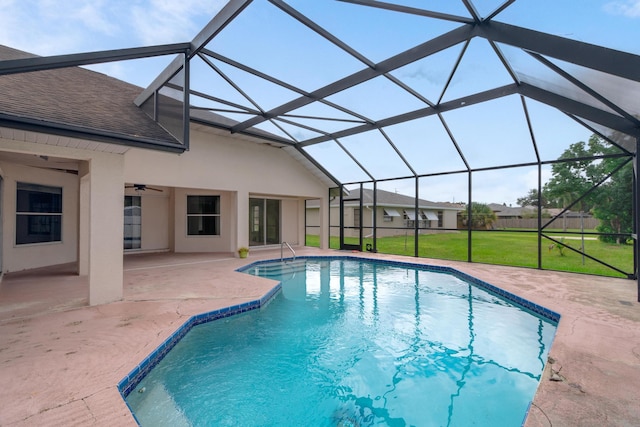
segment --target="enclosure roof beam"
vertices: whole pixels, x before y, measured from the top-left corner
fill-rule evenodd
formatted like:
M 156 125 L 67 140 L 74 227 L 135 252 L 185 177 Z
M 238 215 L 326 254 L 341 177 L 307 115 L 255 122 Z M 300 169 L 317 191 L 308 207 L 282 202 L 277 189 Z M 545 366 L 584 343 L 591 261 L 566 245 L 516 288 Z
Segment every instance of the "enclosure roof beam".
M 184 62 L 195 56 L 201 50 L 225 27 L 250 4 L 252 0 L 230 0 L 222 9 L 194 38 L 190 43 L 186 43 L 187 47 L 182 53 L 186 54 L 184 58 L 180 57 L 175 58 L 160 74 L 135 100 L 136 105 L 140 106 L 153 94 L 157 91 L 172 77 L 184 67 Z
M 583 118 L 615 130 L 634 136 L 640 136 L 640 128 L 636 126 L 628 120 L 622 117 L 585 104 L 526 83 L 521 83 L 518 87 L 518 91 L 522 95 L 558 109 L 563 112 Z
M 479 24 L 477 35 L 499 43 L 503 43 L 592 69 L 636 81 L 640 81 L 640 56 L 608 48 L 569 39 L 495 21 Z
M 311 103 L 325 98 L 406 65 L 455 45 L 473 36 L 474 25 L 465 25 L 460 27 L 379 63 L 373 68 L 369 67 L 337 81 L 315 91 L 273 109 L 259 116 L 252 118 L 233 127 L 232 132 L 237 132 L 241 131 L 275 117 L 282 115 Z
M 190 43 L 179 43 L 144 47 L 102 51 L 85 53 L 26 58 L 0 61 L 0 75 L 4 75 L 72 67 L 95 64 L 151 57 L 182 53 L 188 51 L 190 47 Z
M 368 123 L 334 133 L 300 142 L 299 145 L 306 146 L 315 144 L 338 138 L 342 138 L 375 129 L 378 129 L 445 112 L 491 100 L 518 93 L 518 86 L 514 84 L 507 85 L 443 103 L 435 107 L 427 107 L 403 114 L 380 120 L 374 123 Z
M 462 16 L 443 13 L 396 4 L 379 1 L 369 0 L 338 0 L 342 2 L 372 7 L 404 13 L 444 20 L 462 23 L 472 24 L 475 21 L 471 18 Z

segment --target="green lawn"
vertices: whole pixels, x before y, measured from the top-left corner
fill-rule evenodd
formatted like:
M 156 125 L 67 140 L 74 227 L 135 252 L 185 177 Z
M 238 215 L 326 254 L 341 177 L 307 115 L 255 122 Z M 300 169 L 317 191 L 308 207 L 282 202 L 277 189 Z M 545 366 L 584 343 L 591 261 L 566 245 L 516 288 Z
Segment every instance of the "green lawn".
M 536 233 L 528 233 L 508 231 L 502 232 L 490 232 L 474 231 L 472 239 L 472 261 L 484 263 L 538 268 L 538 242 Z M 612 269 L 568 249 L 564 249 L 561 254 L 557 247 L 549 248 L 554 242 L 543 238 L 542 243 L 542 268 L 552 270 L 576 272 L 615 277 L 627 277 Z M 467 261 L 467 232 L 419 235 L 419 256 L 440 259 Z M 588 240 L 593 236 L 585 236 L 585 253 L 619 269 L 629 273 L 633 273 L 633 245 L 615 245 L 603 243 L 598 240 Z M 414 236 L 411 232 L 406 236 L 377 238 L 377 250 L 381 253 L 414 256 Z M 567 235 L 564 242 L 574 248 L 581 249 L 581 240 L 579 235 Z M 307 235 L 307 246 L 319 246 L 319 236 Z M 331 237 L 330 248 L 339 249 L 339 238 Z M 358 244 L 358 238 L 347 238 L 345 243 Z M 372 239 L 364 239 L 365 249 L 367 243 L 373 244 Z M 559 240 L 562 235 L 553 233 L 552 237 Z

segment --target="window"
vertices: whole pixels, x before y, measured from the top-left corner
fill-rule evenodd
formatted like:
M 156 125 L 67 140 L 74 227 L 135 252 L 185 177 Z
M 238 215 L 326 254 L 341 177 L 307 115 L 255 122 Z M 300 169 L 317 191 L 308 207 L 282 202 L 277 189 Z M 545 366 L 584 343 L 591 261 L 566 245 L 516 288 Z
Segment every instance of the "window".
M 62 188 L 17 182 L 16 220 L 16 245 L 51 242 L 61 242 L 62 208 Z
M 360 209 L 353 208 L 353 226 L 356 227 L 360 227 Z
M 439 228 L 443 228 L 444 227 L 443 220 L 443 211 L 438 211 L 437 213 L 438 223 L 437 227 Z
M 396 210 L 388 208 L 384 208 L 386 209 L 383 209 L 383 221 L 386 222 L 393 222 L 395 216 L 396 217 L 400 217 L 400 215 Z
M 123 248 L 126 250 L 131 249 L 141 249 L 141 196 L 125 196 L 124 203 L 124 244 Z
M 415 211 L 413 210 L 405 209 L 403 212 L 403 218 L 405 225 L 405 227 L 411 227 L 411 228 L 415 227 Z
M 209 235 L 220 235 L 220 196 L 187 196 L 187 236 Z
M 423 211 L 423 216 L 424 214 L 425 218 L 426 227 L 430 228 L 430 227 L 434 226 L 434 222 L 436 223 L 436 227 L 440 227 L 437 223 L 439 219 L 438 215 L 432 211 Z

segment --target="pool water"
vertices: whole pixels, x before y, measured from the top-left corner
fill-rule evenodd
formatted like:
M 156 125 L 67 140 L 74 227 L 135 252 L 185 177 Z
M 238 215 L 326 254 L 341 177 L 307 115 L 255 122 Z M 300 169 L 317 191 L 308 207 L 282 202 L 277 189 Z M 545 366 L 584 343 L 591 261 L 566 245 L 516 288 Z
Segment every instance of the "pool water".
M 556 323 L 482 289 L 454 275 L 398 264 L 342 259 L 307 259 L 286 263 L 258 263 L 245 272 L 282 281 L 282 290 L 265 308 L 193 327 L 129 394 L 126 400 L 141 426 L 344 426 L 521 426 L 538 385 L 556 329 Z

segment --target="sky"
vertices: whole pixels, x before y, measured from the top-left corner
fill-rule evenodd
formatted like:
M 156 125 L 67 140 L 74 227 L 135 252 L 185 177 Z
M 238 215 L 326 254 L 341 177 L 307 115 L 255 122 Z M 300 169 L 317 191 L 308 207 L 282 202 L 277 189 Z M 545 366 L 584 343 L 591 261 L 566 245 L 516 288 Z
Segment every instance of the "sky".
M 225 4 L 223 0 L 67 0 L 0 0 L 0 44 L 44 56 L 154 45 L 190 41 Z M 500 21 L 640 55 L 640 0 L 518 0 L 495 19 Z M 416 44 L 424 35 L 416 32 L 391 33 L 391 27 L 378 24 L 373 32 L 364 16 L 376 17 L 379 11 L 359 9 L 363 19 L 343 26 L 346 14 L 329 14 L 326 0 L 287 0 L 290 4 L 309 16 L 375 61 L 386 57 L 399 46 Z M 537 188 L 537 171 L 532 167 L 518 170 L 480 173 L 473 183 L 474 200 L 515 205 L 518 197 L 525 196 L 530 188 Z M 277 68 L 279 61 L 268 61 L 268 55 L 273 55 L 267 44 L 256 43 L 258 35 L 235 38 L 221 37 L 215 49 L 266 68 L 267 72 L 278 73 L 311 90 L 325 82 L 309 82 L 303 69 Z M 499 123 L 487 113 L 464 108 L 448 115 L 447 119 L 460 137 L 460 146 L 474 152 L 474 135 L 482 131 L 496 135 L 505 134 L 505 126 L 523 119 L 507 112 Z M 261 35 L 273 45 L 288 43 L 303 58 L 298 65 L 312 69 L 325 68 L 325 81 L 335 80 L 336 67 L 323 67 L 327 63 L 339 63 L 348 70 L 361 69 L 361 64 L 330 56 L 331 52 L 322 50 L 322 55 L 304 56 L 307 51 L 315 52 L 315 45 L 288 32 L 278 34 L 279 22 L 274 31 Z M 96 65 L 89 68 L 143 87 L 147 86 L 172 59 L 167 57 Z M 435 201 L 466 201 L 466 176 L 424 179 L 420 184 L 420 197 Z M 531 113 L 545 119 L 545 125 L 539 128 L 539 138 L 552 140 L 560 135 L 567 141 L 586 140 L 591 133 L 533 103 Z M 388 109 L 393 104 L 382 102 L 375 97 L 387 89 L 373 85 L 360 92 L 349 93 L 332 99 L 375 118 L 376 111 L 370 109 L 373 104 Z M 421 84 L 429 91 L 428 81 L 437 89 L 437 83 L 446 80 L 446 73 L 435 76 L 425 63 L 398 71 L 398 77 Z M 479 166 L 492 166 L 500 155 L 510 152 L 524 156 L 529 147 L 513 148 L 510 141 L 493 138 L 499 148 L 493 152 L 478 150 Z M 423 152 L 407 143 L 398 143 L 415 158 L 421 158 L 425 168 L 457 168 L 460 159 L 443 162 L 432 152 Z M 449 0 L 399 0 L 394 3 L 418 7 L 433 5 L 434 9 L 450 13 L 462 13 L 460 3 Z M 384 147 L 379 135 L 367 135 L 341 141 L 351 150 L 365 155 L 372 143 Z M 390 162 L 390 157 L 378 156 L 378 163 L 371 158 L 367 167 L 390 174 L 405 167 L 399 162 Z M 407 181 L 382 182 L 378 188 L 409 194 L 413 193 L 414 183 Z M 452 100 L 464 92 L 465 79 L 454 80 L 447 94 Z M 498 0 L 475 0 L 476 8 L 484 15 L 496 7 Z M 266 31 L 268 25 L 257 16 L 244 18 L 244 24 Z M 478 85 L 477 92 L 490 79 L 499 79 L 493 69 L 487 68 L 484 80 L 471 83 Z M 399 138 L 417 130 L 398 126 L 388 132 Z M 350 179 L 350 169 L 335 162 L 336 175 L 345 173 L 343 181 Z M 431 123 L 425 120 L 420 125 L 424 132 L 438 139 Z M 478 57 L 487 57 L 475 39 L 469 50 Z M 312 154 L 336 159 L 333 151 L 323 152 L 322 147 L 315 147 Z M 266 97 L 265 102 L 282 103 L 275 93 L 260 90 Z M 559 154 L 549 141 L 549 157 L 556 158 Z M 543 183 L 552 175 L 548 167 L 543 172 Z M 471 61 L 469 73 L 476 73 L 475 64 Z M 453 159 L 456 153 L 449 153 L 440 158 Z M 356 6 L 339 4 L 345 10 Z M 511 134 L 518 132 L 515 127 L 507 131 Z M 256 6 L 265 0 L 255 0 Z M 461 66 L 460 77 L 466 71 Z M 367 138 L 367 146 L 360 140 Z M 452 51 L 449 60 L 457 54 Z M 505 111 L 514 110 L 507 105 Z
M 156 45 L 191 41 L 197 34 L 222 7 L 227 2 L 222 0 L 64 0 L 0 0 L 0 44 L 44 56 Z M 144 60 L 142 66 L 136 66 L 135 61 L 130 61 L 98 65 L 90 68 L 145 87 L 162 71 L 172 58 L 164 58 L 160 60 Z

